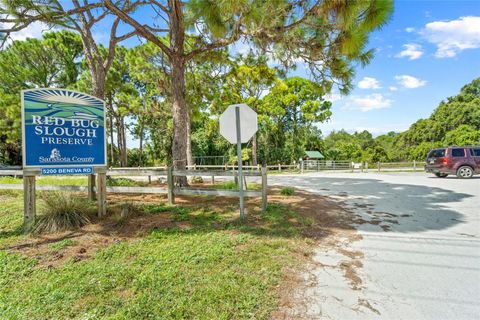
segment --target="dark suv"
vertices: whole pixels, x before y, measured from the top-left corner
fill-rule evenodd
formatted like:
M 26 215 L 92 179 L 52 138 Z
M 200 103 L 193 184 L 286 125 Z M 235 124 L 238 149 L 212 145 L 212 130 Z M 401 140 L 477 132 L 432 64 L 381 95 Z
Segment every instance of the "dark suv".
M 434 173 L 438 177 L 446 177 L 450 174 L 455 174 L 460 178 L 470 178 L 475 174 L 480 174 L 480 146 L 458 147 L 453 147 L 434 149 L 430 151 L 427 157 L 425 169 L 428 172 Z

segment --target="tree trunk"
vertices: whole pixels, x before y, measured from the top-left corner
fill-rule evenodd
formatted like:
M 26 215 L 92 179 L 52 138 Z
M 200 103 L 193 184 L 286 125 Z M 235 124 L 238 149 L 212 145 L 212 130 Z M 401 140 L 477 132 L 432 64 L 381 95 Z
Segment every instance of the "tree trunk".
M 256 133 L 255 133 L 252 138 L 252 164 L 253 166 L 257 166 L 258 162 L 257 157 L 257 137 Z
M 187 161 L 187 165 L 189 166 L 193 166 L 194 164 L 193 156 L 192 152 L 191 135 L 191 120 L 190 113 L 188 113 L 187 126 L 187 144 L 186 149 Z
M 105 98 L 105 87 L 106 75 L 102 68 L 95 68 L 95 70 L 94 71 L 91 67 L 92 83 L 92 87 L 93 95 L 98 98 L 104 100 Z
M 143 167 L 143 147 L 144 129 L 144 124 L 142 116 L 140 116 L 140 123 L 139 142 L 139 166 L 142 167 Z
M 188 111 L 185 99 L 185 70 L 182 62 L 174 61 L 172 64 L 172 87 L 173 109 L 173 120 L 174 126 L 173 131 L 172 154 L 174 168 L 178 170 L 185 170 L 187 162 L 187 133 Z M 186 186 L 187 182 L 186 177 L 176 177 L 175 182 L 176 186 Z
M 110 149 L 110 156 L 111 160 L 110 167 L 112 167 L 115 163 L 114 139 L 113 134 L 114 128 L 114 124 L 112 99 L 111 94 L 109 94 L 108 101 L 108 108 L 107 108 L 109 115 L 109 121 Z
M 114 115 L 110 114 L 110 149 L 111 161 L 110 166 L 113 166 L 115 163 L 114 143 L 113 130 L 113 116 Z
M 128 165 L 128 156 L 126 143 L 126 129 L 124 119 L 124 117 L 122 117 L 122 129 L 123 149 L 123 154 L 122 154 L 124 166 L 127 167 Z
M 174 169 L 183 170 L 186 168 L 187 156 L 187 134 L 188 108 L 186 104 L 185 93 L 185 60 L 184 53 L 185 31 L 184 19 L 181 0 L 169 0 L 168 2 L 172 11 L 169 15 L 170 23 L 170 46 L 172 53 L 170 57 L 171 69 L 172 93 L 173 125 L 172 157 Z M 175 177 L 175 184 L 178 186 L 187 186 L 187 181 L 186 177 Z
M 116 120 L 117 122 L 117 143 L 119 151 L 120 159 L 120 166 L 122 167 L 126 167 L 127 165 L 127 161 L 126 142 L 125 129 L 124 118 L 120 116 L 118 116 Z

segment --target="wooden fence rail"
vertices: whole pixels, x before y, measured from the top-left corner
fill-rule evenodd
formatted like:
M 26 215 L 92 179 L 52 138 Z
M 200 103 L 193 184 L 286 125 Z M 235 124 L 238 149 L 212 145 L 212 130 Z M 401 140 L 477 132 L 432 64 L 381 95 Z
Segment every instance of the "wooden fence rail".
M 113 168 L 106 171 L 101 169 L 96 170 L 98 180 L 97 185 L 79 186 L 36 185 L 35 177 L 40 174 L 40 170 L 1 170 L 0 175 L 14 175 L 23 176 L 23 184 L 0 184 L 0 190 L 24 190 L 24 225 L 27 227 L 33 223 L 36 215 L 36 200 L 35 191 L 63 191 L 86 192 L 92 191 L 97 194 L 98 214 L 100 217 L 106 213 L 106 193 L 120 193 L 133 194 L 137 193 L 148 194 L 167 194 L 169 204 L 175 204 L 175 195 L 199 195 L 222 196 L 239 196 L 239 190 L 210 189 L 204 188 L 174 187 L 174 176 L 207 176 L 238 177 L 237 171 L 205 170 L 173 170 L 171 167 L 167 168 L 163 167 L 161 168 Z M 103 181 L 108 176 L 167 176 L 167 187 L 106 186 L 106 181 Z M 245 176 L 252 177 L 252 176 L 261 177 L 261 190 L 257 191 L 253 190 L 244 190 L 244 197 L 262 197 L 261 205 L 264 212 L 267 208 L 267 169 L 262 167 L 260 171 L 248 171 L 244 172 Z

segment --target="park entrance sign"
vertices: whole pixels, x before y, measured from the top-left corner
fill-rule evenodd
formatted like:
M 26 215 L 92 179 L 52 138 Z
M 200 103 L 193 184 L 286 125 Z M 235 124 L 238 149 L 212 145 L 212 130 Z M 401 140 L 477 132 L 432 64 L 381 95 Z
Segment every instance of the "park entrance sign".
M 231 143 L 235 143 L 237 146 L 238 168 L 239 193 L 240 197 L 240 218 L 244 219 L 244 203 L 243 184 L 242 161 L 242 156 L 241 143 L 246 143 L 256 133 L 258 126 L 257 113 L 251 109 L 247 104 L 235 104 L 228 107 L 220 117 L 219 121 L 220 123 L 220 134 L 224 137 Z
M 97 184 L 96 188 L 98 213 L 100 217 L 106 214 L 106 168 L 107 164 L 106 151 L 105 116 L 105 103 L 101 100 L 83 93 L 62 89 L 32 89 L 21 92 L 22 101 L 23 165 L 24 199 L 24 226 L 28 229 L 32 226 L 36 215 L 36 175 L 41 174 L 46 175 L 89 174 L 88 189 L 89 200 L 95 200 L 95 173 L 97 177 Z
M 93 167 L 106 167 L 107 163 L 106 154 L 105 131 L 105 108 L 104 101 L 83 93 L 62 89 L 34 89 L 22 91 L 22 118 L 23 140 L 23 168 L 39 168 L 42 174 L 93 174 Z

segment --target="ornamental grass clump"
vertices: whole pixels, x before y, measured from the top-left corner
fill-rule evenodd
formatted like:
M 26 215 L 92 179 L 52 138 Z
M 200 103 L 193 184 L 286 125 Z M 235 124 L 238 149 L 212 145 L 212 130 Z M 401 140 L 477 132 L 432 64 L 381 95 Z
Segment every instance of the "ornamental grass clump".
M 87 202 L 83 199 L 76 197 L 70 193 L 62 192 L 48 192 L 41 195 L 45 205 L 34 227 L 33 232 L 37 234 L 58 232 L 80 228 L 89 223 L 90 223 L 88 216 L 90 210 Z

